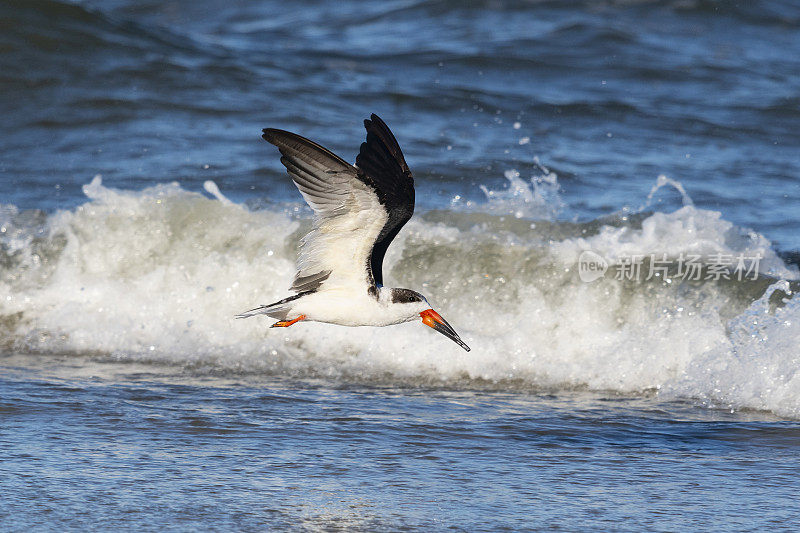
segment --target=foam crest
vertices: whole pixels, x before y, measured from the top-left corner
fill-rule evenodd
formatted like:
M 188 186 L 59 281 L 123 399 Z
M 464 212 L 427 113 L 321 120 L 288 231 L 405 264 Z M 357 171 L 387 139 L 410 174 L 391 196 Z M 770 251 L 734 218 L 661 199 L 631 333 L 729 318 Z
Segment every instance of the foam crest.
M 732 409 L 742 407 L 772 411 L 783 416 L 800 418 L 800 349 L 796 341 L 800 336 L 800 300 L 786 298 L 793 294 L 787 282 L 782 280 L 774 284 L 743 313 L 728 324 L 730 335 L 726 341 L 694 358 L 691 363 L 679 377 L 668 384 L 664 391 L 666 396 L 701 398 L 710 407 Z M 770 304 L 776 292 L 785 305 L 776 309 Z
M 567 239 L 553 245 L 553 251 L 566 264 L 574 264 L 582 250 L 595 251 L 613 263 L 625 258 L 654 254 L 674 259 L 687 254 L 694 254 L 702 256 L 737 256 L 758 257 L 758 271 L 762 274 L 790 279 L 797 279 L 797 269 L 787 267 L 773 249 L 770 241 L 756 232 L 736 226 L 723 218 L 721 212 L 699 209 L 690 204 L 670 213 L 655 212 L 641 221 L 640 227 L 631 224 L 602 226 L 597 234 L 584 238 Z
M 15 343 L 19 348 L 113 353 L 122 356 L 159 352 L 179 357 L 219 353 L 232 346 L 233 315 L 251 303 L 255 295 L 275 292 L 283 279 L 289 276 L 293 267 L 283 251 L 286 236 L 296 230 L 298 224 L 282 214 L 263 211 L 253 213 L 185 191 L 176 184 L 161 185 L 138 192 L 122 192 L 103 187 L 99 177 L 84 189 L 90 201 L 73 211 L 58 212 L 50 218 L 47 241 L 64 243 L 51 251 L 52 270 L 31 287 L 22 278 L 5 283 L 2 289 L 8 295 L 2 305 L 2 315 L 18 316 Z M 247 340 L 247 328 L 239 329 L 243 339 Z
M 504 172 L 504 176 L 508 182 L 506 189 L 494 190 L 483 185 L 479 186 L 487 198 L 487 204 L 471 205 L 472 209 L 500 215 L 512 214 L 515 218 L 554 219 L 563 208 L 564 204 L 560 196 L 560 187 L 557 174 L 543 165 L 535 157 L 534 162 L 539 173 L 531 176 L 527 181 L 522 178 L 520 172 L 513 168 Z
M 637 221 L 532 224 L 470 209 L 418 214 L 400 235 L 387 254 L 387 284 L 420 290 L 474 350 L 469 353 L 417 322 L 384 328 L 352 328 L 303 322 L 284 330 L 270 330 L 268 317 L 234 320 L 236 313 L 286 297 L 293 276 L 297 240 L 311 225 L 292 209 L 274 205 L 254 211 L 228 201 L 216 187 L 205 187 L 217 200 L 170 183 L 134 192 L 106 188 L 99 176 L 84 188 L 89 201 L 74 210 L 57 212 L 45 219 L 6 208 L 0 212 L 0 244 L 0 330 L 5 350 L 92 354 L 124 360 L 164 363 L 209 372 L 260 372 L 288 376 L 321 376 L 338 379 L 418 384 L 449 383 L 469 387 L 490 383 L 523 388 L 584 387 L 628 392 L 657 391 L 668 396 L 700 398 L 709 405 L 766 409 L 788 416 L 800 416 L 800 380 L 794 372 L 800 356 L 792 342 L 799 334 L 800 310 L 795 299 L 776 309 L 773 294 L 795 290 L 790 283 L 774 286 L 772 299 L 764 291 L 776 276 L 795 281 L 798 273 L 784 265 L 763 236 L 734 226 L 718 213 L 687 205 L 672 213 L 643 214 Z M 608 276 L 588 284 L 581 281 L 575 267 L 581 250 L 591 249 L 613 260 L 631 253 L 744 252 L 764 255 L 759 278 L 726 282 L 668 283 L 661 280 L 628 284 Z M 517 198 L 495 198 L 493 210 Z
M 652 187 L 650 192 L 648 193 L 645 204 L 638 210 L 641 212 L 650 207 L 655 196 L 658 191 L 667 186 L 670 186 L 676 190 L 681 196 L 682 202 L 684 206 L 693 206 L 694 204 L 692 200 L 680 182 L 667 177 L 668 176 L 662 174 L 658 176 L 656 182 Z

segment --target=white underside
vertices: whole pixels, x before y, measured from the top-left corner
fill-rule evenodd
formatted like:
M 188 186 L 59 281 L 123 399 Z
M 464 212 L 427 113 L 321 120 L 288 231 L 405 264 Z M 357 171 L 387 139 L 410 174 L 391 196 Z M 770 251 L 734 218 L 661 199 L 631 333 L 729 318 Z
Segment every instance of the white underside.
M 369 262 L 373 246 L 388 217 L 374 192 L 362 183 L 354 178 L 343 196 L 342 205 L 323 211 L 315 211 L 316 215 L 313 228 L 301 241 L 297 265 L 297 277 L 313 276 L 321 272 L 330 271 L 328 279 L 324 282 L 324 286 L 346 287 L 354 293 L 362 291 L 366 297 L 368 278 L 366 269 Z
M 369 294 L 365 285 L 359 291 L 342 287 L 325 289 L 324 285 L 319 291 L 304 296 L 293 302 L 286 319 L 291 320 L 305 314 L 305 320 L 331 323 L 348 326 L 384 326 L 406 322 L 419 318 L 419 312 L 428 308 L 427 303 L 399 304 L 389 301 L 390 289 L 378 289 L 381 293 L 379 300 Z

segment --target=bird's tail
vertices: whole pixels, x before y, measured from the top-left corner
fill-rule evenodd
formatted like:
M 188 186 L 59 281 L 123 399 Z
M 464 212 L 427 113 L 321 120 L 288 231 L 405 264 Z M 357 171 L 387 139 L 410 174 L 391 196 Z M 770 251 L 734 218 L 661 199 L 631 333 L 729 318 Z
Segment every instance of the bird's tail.
M 288 314 L 291 310 L 292 306 L 291 302 L 309 293 L 307 292 L 294 295 L 274 303 L 267 305 L 263 305 L 237 315 L 235 318 L 240 319 L 262 314 L 265 314 L 273 318 L 283 321 L 287 319 Z

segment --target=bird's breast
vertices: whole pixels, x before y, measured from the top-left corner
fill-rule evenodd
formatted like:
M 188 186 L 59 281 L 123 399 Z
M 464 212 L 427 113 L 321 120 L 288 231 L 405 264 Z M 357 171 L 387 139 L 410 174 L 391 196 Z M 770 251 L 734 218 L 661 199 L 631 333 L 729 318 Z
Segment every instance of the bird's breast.
M 343 290 L 329 289 L 316 292 L 299 299 L 291 311 L 291 315 L 305 315 L 307 320 L 350 326 L 385 326 L 404 322 L 409 319 L 394 306 L 388 305 L 369 295 L 366 290 L 356 292 Z

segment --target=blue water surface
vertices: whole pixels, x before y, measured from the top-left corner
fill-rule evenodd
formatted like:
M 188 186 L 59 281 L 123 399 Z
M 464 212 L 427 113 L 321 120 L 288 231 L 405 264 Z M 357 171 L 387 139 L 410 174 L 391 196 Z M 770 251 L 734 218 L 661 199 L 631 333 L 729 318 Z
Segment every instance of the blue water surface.
M 298 131 L 352 161 L 363 138 L 362 119 L 377 112 L 395 131 L 417 180 L 419 212 L 450 208 L 454 199 L 487 202 L 481 185 L 497 191 L 506 186 L 505 171 L 538 176 L 542 164 L 559 175 L 562 221 L 585 221 L 641 206 L 661 173 L 681 183 L 698 208 L 719 211 L 726 220 L 764 235 L 789 263 L 798 261 L 800 231 L 800 6 L 788 1 L 725 2 L 712 0 L 531 2 L 430 0 L 295 2 L 224 0 L 0 0 L 0 205 L 45 216 L 85 203 L 82 187 L 99 174 L 107 187 L 132 190 L 174 181 L 195 192 L 212 179 L 230 200 L 253 206 L 299 200 L 273 148 L 259 138 L 264 126 Z M 653 392 L 588 391 L 574 386 L 544 390 L 512 383 L 414 384 L 228 372 L 154 362 L 131 363 L 117 354 L 41 353 L 0 337 L 0 530 L 273 531 L 685 531 L 795 531 L 800 523 L 800 424 L 767 411 L 735 410 L 685 399 L 663 401 Z M 681 205 L 681 195 L 664 188 L 650 207 L 669 211 Z

